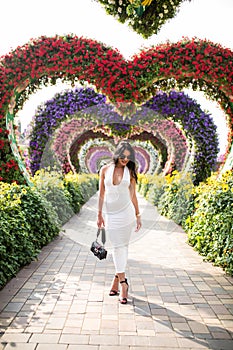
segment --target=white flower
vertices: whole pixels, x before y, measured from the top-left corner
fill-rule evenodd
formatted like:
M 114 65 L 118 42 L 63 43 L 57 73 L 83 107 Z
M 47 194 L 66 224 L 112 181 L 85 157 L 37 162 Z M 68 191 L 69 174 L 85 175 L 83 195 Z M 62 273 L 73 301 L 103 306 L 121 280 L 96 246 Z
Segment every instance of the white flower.
M 122 13 L 122 8 L 120 7 L 118 7 L 118 13 Z
M 163 13 L 159 13 L 159 17 L 162 18 L 163 17 Z
M 122 3 L 122 0 L 119 0 L 119 4 L 121 7 Z

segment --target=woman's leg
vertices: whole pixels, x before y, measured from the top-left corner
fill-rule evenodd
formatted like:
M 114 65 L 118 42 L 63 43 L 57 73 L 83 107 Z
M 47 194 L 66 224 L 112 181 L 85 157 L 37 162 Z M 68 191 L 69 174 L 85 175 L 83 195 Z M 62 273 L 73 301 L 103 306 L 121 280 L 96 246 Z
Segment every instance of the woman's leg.
M 110 296 L 114 296 L 119 294 L 119 278 L 117 274 L 115 274 L 115 275 L 112 282 L 111 288 L 109 294 Z
M 127 264 L 128 256 L 128 247 L 131 234 L 133 226 L 132 224 L 128 224 L 123 226 L 118 225 L 116 229 L 112 223 L 107 226 L 106 230 L 109 240 L 111 241 L 113 249 L 112 251 L 112 255 L 115 268 L 115 273 L 118 277 L 121 288 L 121 299 L 127 298 L 127 294 L 128 286 L 126 283 L 120 283 L 125 281 L 125 273 Z
M 118 275 L 121 287 L 120 298 L 120 300 L 121 304 L 125 304 L 127 303 L 128 291 L 128 284 L 127 280 L 125 276 L 125 273 L 118 273 Z
M 126 246 L 122 246 L 114 247 L 112 253 L 115 270 L 116 274 L 119 275 L 119 273 L 125 272 L 128 258 L 128 245 L 124 245 Z

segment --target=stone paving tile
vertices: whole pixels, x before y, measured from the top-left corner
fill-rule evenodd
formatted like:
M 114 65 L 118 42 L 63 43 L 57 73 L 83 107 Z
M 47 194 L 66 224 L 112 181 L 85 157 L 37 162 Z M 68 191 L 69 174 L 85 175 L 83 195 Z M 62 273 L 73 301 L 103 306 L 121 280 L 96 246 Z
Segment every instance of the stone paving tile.
M 57 344 L 59 342 L 60 334 L 60 333 L 53 334 L 53 333 L 44 333 L 40 334 L 32 334 L 31 339 L 30 337 L 29 342 L 37 343 L 48 344 L 46 343 Z
M 67 350 L 68 346 L 69 345 L 58 344 L 54 343 L 56 344 L 38 344 L 37 348 L 35 349 L 38 350 L 54 350 L 52 349 L 57 350 Z
M 4 350 L 35 350 L 37 348 L 37 344 L 33 344 L 23 343 L 24 344 L 16 343 L 18 344 L 12 343 L 7 344 L 4 348 Z M 0 348 L 1 350 L 1 346 Z
M 6 343 L 10 342 L 11 343 L 27 343 L 29 340 L 31 336 L 31 334 L 30 333 L 18 334 L 8 333 L 6 333 L 2 335 L 1 340 L 1 344 L 2 342 Z
M 130 347 L 128 346 L 102 346 L 102 344 L 99 348 L 99 350 L 130 350 Z
M 153 207 L 139 196 L 139 200 L 143 215 L 145 231 L 130 246 L 127 276 L 130 283 L 128 305 L 120 305 L 117 297 L 109 297 L 108 294 L 114 271 L 110 250 L 107 261 L 99 261 L 89 252 L 89 246 L 80 246 L 76 241 L 75 231 L 79 228 L 91 238 L 90 231 L 95 237 L 95 213 L 93 209 L 96 205 L 95 195 L 81 212 L 68 223 L 68 229 L 72 228 L 72 238 L 69 233 L 62 234 L 42 250 L 37 260 L 21 270 L 0 293 L 0 316 L 1 332 L 0 349 L 44 350 L 48 349 L 75 350 L 128 350 L 179 349 L 196 350 L 200 349 L 233 350 L 233 278 L 226 276 L 221 269 L 203 261 L 201 257 L 186 243 L 186 235 L 179 226 L 164 218 L 160 218 Z
M 208 342 L 204 340 L 200 339 L 184 338 L 177 338 L 178 343 L 178 347 L 180 347 L 182 349 L 186 348 L 193 349 L 208 349 L 210 348 Z M 218 350 L 224 350 L 220 348 L 219 348 Z

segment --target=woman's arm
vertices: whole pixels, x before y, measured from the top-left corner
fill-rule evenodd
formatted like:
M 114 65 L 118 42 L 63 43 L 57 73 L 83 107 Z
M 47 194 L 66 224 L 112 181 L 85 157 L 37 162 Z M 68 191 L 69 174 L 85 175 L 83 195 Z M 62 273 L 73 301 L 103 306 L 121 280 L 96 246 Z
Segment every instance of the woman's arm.
M 99 228 L 105 225 L 102 212 L 103 208 L 104 198 L 105 192 L 105 188 L 104 183 L 105 173 L 106 167 L 102 167 L 100 171 L 99 186 L 99 190 L 98 207 L 97 225 Z
M 135 213 L 137 224 L 136 231 L 138 231 L 141 227 L 142 226 L 141 221 L 141 215 L 139 209 L 138 201 L 136 193 L 136 182 L 134 178 L 131 178 L 130 185 L 129 190 L 130 188 L 130 191 L 131 199 L 135 209 Z

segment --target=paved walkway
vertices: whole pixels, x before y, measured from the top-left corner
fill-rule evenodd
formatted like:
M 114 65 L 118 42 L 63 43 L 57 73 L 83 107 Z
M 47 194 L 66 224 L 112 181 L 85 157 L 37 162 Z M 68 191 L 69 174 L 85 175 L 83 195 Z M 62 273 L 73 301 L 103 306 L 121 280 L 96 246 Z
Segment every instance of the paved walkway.
M 89 245 L 95 235 L 96 207 L 96 195 L 82 209 L 80 213 L 74 217 L 65 225 L 66 233 L 61 233 L 59 237 L 43 249 L 37 260 L 21 270 L 0 293 L 0 320 L 1 330 L 0 349 L 31 350 L 146 350 L 202 349 L 233 350 L 233 278 L 226 276 L 221 269 L 203 261 L 201 257 L 186 242 L 186 236 L 180 227 L 158 215 L 154 207 L 139 196 L 140 207 L 143 213 L 143 221 L 144 229 L 130 245 L 128 270 L 127 274 L 130 286 L 129 302 L 126 306 L 119 304 L 118 298 L 107 296 L 114 271 L 110 250 L 107 260 L 98 261 L 89 250 Z

